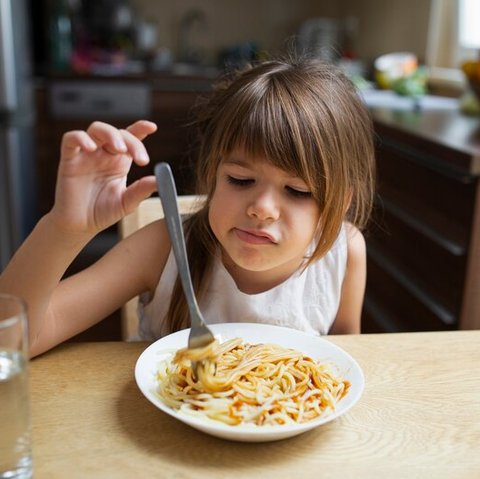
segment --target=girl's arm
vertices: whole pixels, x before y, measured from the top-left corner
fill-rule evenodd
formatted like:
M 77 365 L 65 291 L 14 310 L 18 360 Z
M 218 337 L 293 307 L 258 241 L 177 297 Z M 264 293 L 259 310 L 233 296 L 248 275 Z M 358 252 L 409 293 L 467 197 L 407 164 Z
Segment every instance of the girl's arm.
M 85 245 L 100 231 L 117 222 L 120 218 L 134 209 L 140 201 L 149 196 L 155 189 L 155 177 L 148 176 L 126 187 L 126 176 L 133 161 L 140 165 L 148 163 L 148 156 L 141 140 L 157 129 L 151 122 L 140 121 L 132 125 L 126 130 L 119 130 L 104 123 L 94 122 L 87 131 L 75 131 L 65 134 L 62 141 L 54 208 L 43 217 L 9 263 L 0 277 L 0 291 L 20 295 L 26 300 L 28 306 L 30 337 L 32 351 L 46 350 L 45 346 L 37 348 L 37 344 L 55 344 L 65 337 L 67 332 L 62 330 L 66 317 L 77 312 L 57 307 L 63 303 L 64 295 L 74 287 L 82 291 L 82 284 L 87 281 L 93 291 L 102 282 L 102 278 L 88 274 L 64 283 L 60 281 L 68 266 Z M 82 301 L 65 303 L 81 309 L 88 303 L 87 296 L 80 295 Z M 45 343 L 43 339 L 45 335 L 51 338 Z M 59 310 L 63 317 L 59 318 Z
M 350 224 L 347 224 L 347 250 L 348 254 L 346 271 L 342 287 L 341 298 L 337 315 L 329 334 L 359 334 L 361 330 L 361 318 L 366 282 L 366 247 L 363 235 L 357 228 Z
M 60 282 L 53 292 L 48 307 L 48 314 L 43 315 L 41 322 L 35 322 L 36 336 L 32 338 L 31 351 L 32 357 L 43 352 L 95 324 L 113 312 L 135 296 L 147 291 L 153 294 L 167 260 L 170 249 L 170 241 L 165 222 L 161 220 L 148 225 L 117 244 L 109 252 L 90 267 Z

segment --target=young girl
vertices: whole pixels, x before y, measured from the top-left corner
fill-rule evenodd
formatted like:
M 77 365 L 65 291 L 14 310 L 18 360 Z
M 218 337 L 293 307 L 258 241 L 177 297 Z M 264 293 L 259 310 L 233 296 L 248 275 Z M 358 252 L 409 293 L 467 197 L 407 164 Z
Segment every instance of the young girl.
M 371 120 L 349 79 L 333 67 L 314 60 L 268 61 L 239 73 L 217 86 L 199 118 L 198 193 L 206 195 L 205 207 L 184 221 L 192 276 L 198 300 L 207 322 L 262 322 L 292 327 L 314 334 L 359 333 L 366 274 L 365 244 L 361 231 L 370 213 L 374 187 L 374 161 Z M 120 220 L 156 190 L 154 178 L 148 175 L 126 188 L 126 176 L 133 161 L 142 166 L 149 162 L 142 140 L 157 128 L 150 122 L 140 121 L 123 130 L 96 121 L 85 131 L 70 131 L 63 137 L 54 208 L 42 218 L 0 277 L 0 290 L 21 295 L 29 305 L 31 355 L 39 354 L 101 320 L 136 295 L 141 295 L 140 338 L 153 339 L 190 325 L 187 312 L 164 220 L 154 222 L 122 241 L 94 265 L 62 281 L 63 273 L 82 248 L 99 232 Z

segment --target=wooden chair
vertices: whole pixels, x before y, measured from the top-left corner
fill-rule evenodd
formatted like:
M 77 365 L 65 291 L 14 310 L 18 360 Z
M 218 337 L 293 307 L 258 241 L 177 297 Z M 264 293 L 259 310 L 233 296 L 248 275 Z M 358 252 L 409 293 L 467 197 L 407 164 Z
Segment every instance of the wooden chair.
M 123 239 L 144 226 L 158 219 L 163 218 L 164 214 L 160 199 L 157 197 L 153 197 L 147 199 L 140 203 L 137 210 L 123 218 L 119 223 L 119 237 Z M 138 297 L 132 299 L 124 305 L 121 311 L 121 322 L 122 338 L 125 340 L 130 340 L 135 337 L 138 331 L 138 318 L 137 313 Z M 199 210 L 203 203 L 204 197 L 193 195 L 178 196 L 178 203 L 179 211 L 181 215 L 192 213 Z

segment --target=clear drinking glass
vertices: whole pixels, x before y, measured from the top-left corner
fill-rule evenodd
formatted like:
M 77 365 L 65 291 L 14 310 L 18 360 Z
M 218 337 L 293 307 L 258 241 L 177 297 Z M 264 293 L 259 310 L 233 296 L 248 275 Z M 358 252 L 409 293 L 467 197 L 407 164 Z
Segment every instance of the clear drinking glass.
M 22 299 L 11 295 L 0 294 L 0 479 L 24 479 L 32 477 L 31 438 L 28 367 L 28 343 L 26 306 Z

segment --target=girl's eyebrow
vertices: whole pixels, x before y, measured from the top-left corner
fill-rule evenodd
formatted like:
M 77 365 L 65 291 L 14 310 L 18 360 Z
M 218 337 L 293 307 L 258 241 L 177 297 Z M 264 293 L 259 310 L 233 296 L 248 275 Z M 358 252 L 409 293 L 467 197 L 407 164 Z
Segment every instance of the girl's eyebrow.
M 252 163 L 247 160 L 238 159 L 234 158 L 230 158 L 225 160 L 222 162 L 224 165 L 230 165 L 239 166 L 245 168 L 252 169 Z

